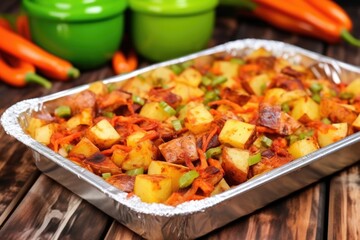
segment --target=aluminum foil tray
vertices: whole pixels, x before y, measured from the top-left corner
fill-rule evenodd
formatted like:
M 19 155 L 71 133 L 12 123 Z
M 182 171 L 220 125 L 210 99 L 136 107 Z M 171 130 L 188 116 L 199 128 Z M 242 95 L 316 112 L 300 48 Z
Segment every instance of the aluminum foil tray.
M 88 85 L 78 87 L 43 97 L 22 101 L 8 108 L 1 117 L 1 122 L 6 132 L 14 137 L 32 149 L 36 165 L 42 172 L 94 205 L 118 221 L 143 237 L 150 239 L 191 239 L 201 236 L 234 220 L 250 213 L 266 205 L 271 202 L 291 193 L 358 161 L 360 154 L 360 131 L 344 139 L 271 171 L 265 173 L 225 192 L 203 200 L 186 202 L 175 207 L 158 204 L 150 204 L 142 202 L 136 197 L 129 198 L 127 193 L 121 191 L 90 172 L 57 154 L 45 146 L 37 142 L 24 132 L 30 112 L 39 110 L 48 102 L 87 89 Z M 106 84 L 125 80 L 134 76 L 160 67 L 183 62 L 203 55 L 230 53 L 234 55 L 245 55 L 250 51 L 263 47 L 270 51 L 276 56 L 281 56 L 295 63 L 300 62 L 312 68 L 315 74 L 319 76 L 325 76 L 336 82 L 348 82 L 360 76 L 360 68 L 281 42 L 255 39 L 246 39 L 231 42 L 187 56 L 157 64 L 123 75 L 104 80 Z

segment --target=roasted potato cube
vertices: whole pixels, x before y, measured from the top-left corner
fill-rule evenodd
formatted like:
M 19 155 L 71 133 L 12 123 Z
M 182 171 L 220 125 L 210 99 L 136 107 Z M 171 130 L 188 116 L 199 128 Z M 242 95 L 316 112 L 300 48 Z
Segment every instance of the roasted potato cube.
M 238 76 L 239 64 L 234 62 L 224 61 L 218 60 L 220 61 L 215 61 L 213 65 L 213 68 L 220 72 L 221 75 L 226 77 L 227 79 L 228 80 L 220 85 L 223 87 L 227 87 L 232 88 L 237 85 L 238 85 L 235 79 Z
M 80 154 L 86 156 L 84 157 L 89 157 L 96 153 L 100 151 L 99 148 L 94 145 L 88 138 L 84 137 L 70 150 L 69 154 Z
M 346 123 L 334 123 L 336 124 L 332 124 L 332 127 L 328 129 L 324 130 L 318 130 L 317 132 L 319 145 L 322 147 L 324 147 L 335 142 L 340 140 L 346 137 L 348 132 L 348 124 Z
M 219 139 L 221 143 L 226 144 L 228 144 L 235 147 L 244 149 L 248 147 L 253 141 L 255 137 L 255 125 L 247 123 L 232 119 L 228 119 L 230 120 L 227 120 L 219 135 Z
M 136 176 L 135 181 L 134 188 L 134 192 L 143 202 L 152 203 L 161 203 L 167 200 L 172 193 L 172 181 L 170 177 L 163 175 L 149 175 L 141 174 Z
M 80 112 L 82 113 L 77 114 L 69 119 L 66 123 L 66 128 L 69 129 L 73 129 L 79 126 L 80 125 L 85 125 L 89 126 L 92 125 L 93 118 L 92 115 L 92 109 L 88 108 L 85 109 Z
M 276 104 L 280 105 L 284 103 L 293 101 L 298 99 L 307 95 L 305 91 L 301 90 L 286 91 L 285 89 L 281 88 L 273 88 L 268 90 L 267 90 L 264 97 L 264 102 L 267 102 L 272 104 Z
M 129 154 L 125 151 L 121 149 L 115 149 L 113 152 L 112 157 L 111 155 L 111 160 L 119 167 L 121 167 L 123 163 L 126 159 L 126 158 L 128 155 Z
M 360 95 L 360 78 L 354 80 L 345 88 L 345 92 L 348 92 L 354 94 L 355 96 Z
M 35 133 L 36 129 L 45 125 L 46 123 L 46 121 L 45 120 L 33 117 L 30 118 L 27 128 L 26 127 L 26 131 L 30 134 L 29 135 L 34 138 L 35 137 Z
M 101 149 L 109 148 L 110 147 L 114 144 L 120 139 L 120 135 L 118 133 L 110 123 L 105 119 L 103 119 L 96 124 L 87 131 L 87 136 L 91 142 L 92 142 L 98 147 Z
M 221 160 L 222 166 L 225 172 L 225 179 L 231 184 L 239 184 L 246 181 L 249 169 L 249 163 L 248 161 L 250 154 L 248 150 L 246 150 L 235 148 L 223 147 L 221 158 Z
M 170 114 L 164 111 L 163 108 L 161 108 L 158 102 L 147 102 L 142 108 L 139 114 L 140 115 L 148 118 L 153 119 L 160 121 L 163 121 L 170 117 Z
M 317 142 L 314 138 L 310 137 L 300 140 L 299 140 L 291 144 L 288 148 L 288 152 L 295 158 L 299 158 L 304 156 L 319 149 L 319 146 Z
M 181 97 L 182 99 L 182 103 L 184 104 L 188 102 L 189 100 L 201 97 L 204 95 L 204 92 L 200 89 L 199 88 L 190 86 L 180 82 L 177 82 L 175 86 L 171 91 L 173 93 Z
M 202 77 L 201 73 L 197 70 L 193 68 L 186 68 L 176 79 L 176 81 L 181 82 L 187 85 L 194 87 L 198 87 L 201 82 L 202 78 Z
M 97 95 L 103 95 L 107 93 L 108 93 L 108 91 L 107 87 L 103 82 L 99 81 L 92 83 L 89 85 L 89 90 L 96 94 Z
M 174 83 L 174 81 L 172 81 L 176 78 L 176 74 L 170 69 L 165 67 L 161 67 L 152 71 L 150 76 L 153 84 L 156 86 L 161 86 L 172 87 Z
M 213 196 L 217 194 L 219 194 L 229 189 L 230 189 L 230 187 L 226 181 L 227 180 L 223 179 L 217 184 L 216 185 L 214 189 L 211 193 L 211 196 Z
M 269 74 L 261 74 L 251 78 L 247 81 L 244 82 L 244 87 L 249 93 L 254 94 L 258 96 L 262 96 L 264 93 L 267 87 L 271 82 L 271 80 Z
M 309 97 L 303 97 L 293 102 L 293 108 L 291 112 L 291 116 L 297 120 L 304 122 L 318 120 L 320 120 L 320 106 L 313 100 Z
M 360 129 L 360 114 L 359 114 L 352 124 L 352 126 L 356 128 L 356 129 Z
M 149 166 L 148 170 L 148 174 L 151 175 L 164 175 L 170 177 L 172 181 L 172 190 L 173 192 L 178 190 L 179 188 L 179 179 L 182 175 L 188 171 L 190 169 L 182 165 L 161 161 L 152 161 Z
M 58 125 L 59 124 L 54 123 L 50 123 L 43 126 L 39 127 L 35 129 L 34 138 L 37 141 L 45 145 L 46 145 L 50 144 L 51 138 Z
M 145 98 L 149 95 L 147 94 L 153 86 L 149 80 L 145 78 L 139 76 L 130 79 L 124 82 L 124 85 L 120 88 L 124 91 L 131 93 L 140 97 Z
M 192 133 L 197 134 L 206 131 L 210 128 L 211 123 L 214 119 L 210 112 L 209 112 L 203 104 L 201 104 L 187 111 L 185 119 L 185 127 L 189 129 Z
M 132 148 L 132 149 L 128 154 L 126 158 L 122 163 L 121 167 L 125 170 L 130 170 L 138 168 L 144 168 L 146 171 L 151 162 L 155 157 L 155 155 L 154 144 L 149 140 L 140 141 L 140 139 L 144 137 L 146 133 L 144 132 L 138 131 L 133 133 L 127 137 L 127 146 L 133 147 Z
M 167 162 L 174 163 L 181 163 L 185 162 L 185 159 L 196 160 L 199 158 L 197 151 L 196 140 L 194 136 L 195 135 L 190 134 L 172 140 L 168 142 L 162 144 L 158 146 L 159 149 L 162 154 Z

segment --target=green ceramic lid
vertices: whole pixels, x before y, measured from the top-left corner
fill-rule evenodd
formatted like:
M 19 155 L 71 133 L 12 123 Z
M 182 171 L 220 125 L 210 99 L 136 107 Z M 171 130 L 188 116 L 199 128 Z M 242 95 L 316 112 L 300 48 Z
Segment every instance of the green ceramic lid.
M 44 18 L 51 19 L 60 19 L 66 21 L 87 21 L 96 20 L 113 16 L 123 12 L 127 6 L 127 0 L 59 0 L 23 0 L 23 5 L 29 14 Z
M 218 4 L 219 0 L 129 0 L 129 7 L 134 11 L 140 12 L 151 13 L 162 15 L 181 15 L 192 14 L 211 10 L 215 8 Z

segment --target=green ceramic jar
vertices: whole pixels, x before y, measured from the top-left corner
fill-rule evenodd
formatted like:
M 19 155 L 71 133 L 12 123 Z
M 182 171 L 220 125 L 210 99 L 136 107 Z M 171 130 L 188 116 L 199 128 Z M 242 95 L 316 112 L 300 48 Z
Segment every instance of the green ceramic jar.
M 139 53 L 146 58 L 153 61 L 161 61 L 179 57 L 188 54 L 198 51 L 206 47 L 213 31 L 215 18 L 215 9 L 218 4 L 218 0 L 129 0 L 129 6 L 131 10 L 131 32 L 132 40 L 137 51 Z
M 58 56 L 71 62 L 80 69 L 89 69 L 98 67 L 106 63 L 112 56 L 119 47 L 123 36 L 124 26 L 124 12 L 127 6 L 127 0 L 27 0 L 23 0 L 23 5 L 29 17 L 31 35 L 34 42 L 44 49 Z

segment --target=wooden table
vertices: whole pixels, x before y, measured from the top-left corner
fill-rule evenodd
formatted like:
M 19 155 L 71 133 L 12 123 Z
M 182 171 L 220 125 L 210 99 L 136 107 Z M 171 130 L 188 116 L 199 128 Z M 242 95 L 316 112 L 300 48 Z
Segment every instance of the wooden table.
M 142 238 L 93 206 L 72 193 L 37 170 L 34 164 L 31 151 L 22 144 L 5 134 L 4 130 L 0 127 L 0 239 L 140 239 Z M 203 237 L 203 239 L 352 239 L 360 239 L 360 162 L 346 169 L 306 188 L 296 192 L 265 207 L 247 216 L 241 218 Z M 360 65 L 360 49 L 344 43 L 330 45 L 314 39 L 306 38 L 278 30 L 259 21 L 246 19 L 228 9 L 219 9 L 211 46 L 232 40 L 246 38 L 274 39 L 286 42 L 356 65 Z M 79 79 L 69 82 L 54 82 L 53 88 L 49 90 L 32 85 L 21 89 L 12 88 L 0 82 L 0 115 L 8 107 L 21 100 L 50 94 L 82 84 L 109 77 L 114 74 L 109 64 L 101 68 L 83 72 Z M 360 24 L 358 20 L 360 5 L 344 6 L 354 20 L 354 34 L 360 38 Z M 15 1 L 0 1 L 0 13 L 14 13 L 18 11 L 20 0 Z

